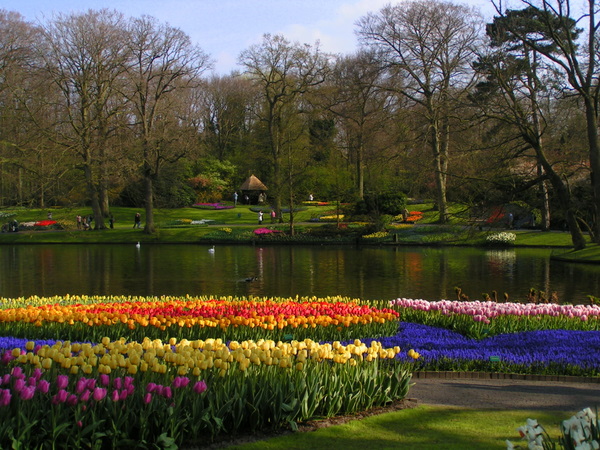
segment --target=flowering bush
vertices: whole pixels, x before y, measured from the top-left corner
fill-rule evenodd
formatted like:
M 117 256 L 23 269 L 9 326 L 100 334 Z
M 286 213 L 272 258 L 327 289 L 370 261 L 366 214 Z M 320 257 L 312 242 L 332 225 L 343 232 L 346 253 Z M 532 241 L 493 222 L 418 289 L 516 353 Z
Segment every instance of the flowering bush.
M 488 244 L 499 245 L 511 245 L 515 242 L 516 238 L 516 234 L 509 232 L 500 232 L 498 233 L 491 234 L 486 237 L 486 241 Z

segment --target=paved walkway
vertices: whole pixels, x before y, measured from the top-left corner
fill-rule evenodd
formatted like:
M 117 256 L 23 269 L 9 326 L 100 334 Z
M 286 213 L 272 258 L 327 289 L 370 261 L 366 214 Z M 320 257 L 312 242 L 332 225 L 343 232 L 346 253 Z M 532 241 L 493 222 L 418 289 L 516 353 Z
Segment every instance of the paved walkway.
M 600 383 L 559 381 L 543 381 L 504 379 L 467 379 L 413 378 L 414 385 L 410 389 L 407 397 L 415 399 L 422 404 L 453 406 L 481 409 L 513 409 L 543 411 L 561 411 L 574 414 L 586 407 L 600 407 Z

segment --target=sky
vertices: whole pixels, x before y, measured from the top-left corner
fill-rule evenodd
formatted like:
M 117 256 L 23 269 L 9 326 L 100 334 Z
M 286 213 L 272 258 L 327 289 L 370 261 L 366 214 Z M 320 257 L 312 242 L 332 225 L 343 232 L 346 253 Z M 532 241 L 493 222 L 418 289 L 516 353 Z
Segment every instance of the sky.
M 386 5 L 399 3 L 403 0 L 108 0 L 0 0 L 0 9 L 19 12 L 28 21 L 45 23 L 58 13 L 67 14 L 107 8 L 116 10 L 130 17 L 145 15 L 153 16 L 161 22 L 179 28 L 189 35 L 193 43 L 199 45 L 214 61 L 214 73 L 225 75 L 242 68 L 237 64 L 239 54 L 252 45 L 261 43 L 264 33 L 281 34 L 293 42 L 313 44 L 318 40 L 323 52 L 338 54 L 352 54 L 358 47 L 354 23 L 369 12 L 376 12 Z M 481 9 L 487 19 L 491 18 L 490 0 L 463 0 L 461 3 Z

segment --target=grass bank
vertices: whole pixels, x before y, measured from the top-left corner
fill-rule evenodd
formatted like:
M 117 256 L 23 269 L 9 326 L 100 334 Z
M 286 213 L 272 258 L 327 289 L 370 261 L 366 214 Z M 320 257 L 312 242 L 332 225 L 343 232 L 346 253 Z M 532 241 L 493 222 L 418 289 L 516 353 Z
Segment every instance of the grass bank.
M 114 217 L 114 229 L 85 231 L 77 229 L 76 215 L 90 215 L 89 208 L 58 208 L 44 209 L 14 208 L 1 210 L 0 222 L 5 223 L 14 219 L 20 223 L 46 220 L 49 212 L 62 227 L 60 231 L 46 230 L 11 232 L 0 234 L 0 244 L 21 244 L 112 243 L 116 244 L 140 242 L 149 243 L 247 243 L 322 244 L 401 245 L 456 245 L 487 246 L 486 237 L 505 230 L 497 228 L 480 229 L 467 223 L 454 220 L 450 225 L 435 225 L 436 214 L 428 204 L 411 205 L 411 210 L 423 211 L 423 218 L 416 224 L 392 224 L 383 232 L 373 233 L 371 224 L 364 222 L 342 223 L 339 227 L 333 222 L 324 222 L 319 218 L 335 213 L 335 206 L 306 206 L 294 213 L 295 235 L 291 236 L 289 224 L 290 213 L 283 214 L 283 223 L 271 223 L 267 209 L 263 223 L 259 224 L 256 208 L 244 205 L 228 209 L 201 209 L 197 208 L 155 209 L 156 232 L 151 235 L 133 227 L 135 212 L 145 213 L 139 208 L 112 207 L 111 211 Z M 529 230 L 510 230 L 517 236 L 513 246 L 540 247 L 554 247 L 556 259 L 595 263 L 600 261 L 600 247 L 591 244 L 584 250 L 576 252 L 570 249 L 572 244 L 569 233 L 556 231 L 546 232 Z M 266 226 L 277 232 L 272 234 L 257 236 L 253 230 Z

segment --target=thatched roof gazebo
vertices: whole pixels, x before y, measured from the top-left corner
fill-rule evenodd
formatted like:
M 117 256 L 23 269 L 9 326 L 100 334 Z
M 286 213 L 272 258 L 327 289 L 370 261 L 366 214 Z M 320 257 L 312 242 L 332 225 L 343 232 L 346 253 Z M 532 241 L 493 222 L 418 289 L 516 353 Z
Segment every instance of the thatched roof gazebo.
M 268 189 L 256 176 L 252 174 L 245 181 L 240 187 L 240 189 L 244 203 L 255 204 L 260 203 L 264 203 L 266 200 L 266 192 Z M 248 196 L 248 200 L 246 200 L 246 196 Z

